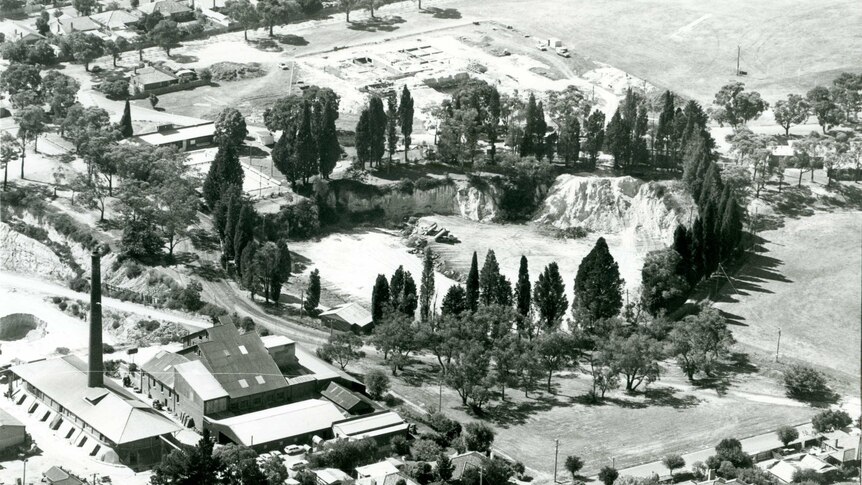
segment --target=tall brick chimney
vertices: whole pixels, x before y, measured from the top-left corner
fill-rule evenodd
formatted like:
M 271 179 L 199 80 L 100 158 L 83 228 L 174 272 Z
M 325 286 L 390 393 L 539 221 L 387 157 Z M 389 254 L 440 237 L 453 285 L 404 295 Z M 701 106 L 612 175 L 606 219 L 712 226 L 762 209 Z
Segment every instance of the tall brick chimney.
M 90 309 L 89 350 L 88 381 L 88 387 L 104 387 L 103 347 L 102 342 L 102 314 L 101 299 L 100 254 L 96 248 L 91 255 L 91 274 Z

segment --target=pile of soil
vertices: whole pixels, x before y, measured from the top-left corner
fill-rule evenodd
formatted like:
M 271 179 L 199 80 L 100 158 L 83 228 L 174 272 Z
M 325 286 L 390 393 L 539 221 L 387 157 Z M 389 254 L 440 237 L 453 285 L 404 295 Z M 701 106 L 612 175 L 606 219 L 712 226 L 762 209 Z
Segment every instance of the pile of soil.
M 259 63 L 248 63 L 246 64 L 226 61 L 226 62 L 215 63 L 208 68 L 212 74 L 213 81 L 234 81 L 261 77 L 267 73 Z

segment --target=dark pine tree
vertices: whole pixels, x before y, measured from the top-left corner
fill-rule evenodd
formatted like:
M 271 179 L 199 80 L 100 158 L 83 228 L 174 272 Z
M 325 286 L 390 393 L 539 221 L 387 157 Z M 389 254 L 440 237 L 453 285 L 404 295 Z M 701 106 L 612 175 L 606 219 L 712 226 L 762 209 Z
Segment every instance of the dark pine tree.
M 310 314 L 314 314 L 320 302 L 321 282 L 318 268 L 314 269 L 310 274 L 303 304 L 305 311 Z
M 493 250 L 489 250 L 486 256 L 483 267 L 479 275 L 479 290 L 481 303 L 485 305 L 489 305 L 493 303 L 495 299 L 498 282 L 501 277 L 498 263 Z
M 471 264 L 466 283 L 466 296 L 469 309 L 474 312 L 478 309 L 478 305 L 480 296 L 479 281 L 479 274 L 477 256 L 475 250 L 472 256 Z
M 684 225 L 678 225 L 674 233 L 673 249 L 680 255 L 680 262 L 676 270 L 676 274 L 686 279 L 692 285 L 695 281 L 695 274 L 693 270 L 692 258 L 691 237 L 690 231 Z
M 394 309 L 400 308 L 404 288 L 405 272 L 403 266 L 399 266 L 393 274 L 389 281 L 389 285 L 390 301 Z
M 533 301 L 545 328 L 549 331 L 556 327 L 568 307 L 568 302 L 565 292 L 565 287 L 556 262 L 550 262 L 540 275 L 533 289 Z
M 459 315 L 469 309 L 467 301 L 466 292 L 463 286 L 457 284 L 450 287 L 447 291 L 441 303 L 441 313 L 444 315 Z
M 518 277 L 514 292 L 515 293 L 516 307 L 518 313 L 524 317 L 528 317 L 530 313 L 532 294 L 530 276 L 529 278 L 528 259 L 522 254 L 520 261 Z
M 223 255 L 226 261 L 233 260 L 236 255 L 234 244 L 237 227 L 243 205 L 239 195 L 235 193 L 231 193 L 227 202 L 226 220 L 224 233 L 223 246 Z
M 699 215 L 695 220 L 691 230 L 691 252 L 692 268 L 694 275 L 694 280 L 698 281 L 705 275 L 704 266 L 705 251 L 704 232 L 704 226 L 702 218 Z
M 576 314 L 588 319 L 587 325 L 592 326 L 596 321 L 613 317 L 618 315 L 622 306 L 622 290 L 624 282 L 620 276 L 618 265 L 611 254 L 604 238 L 600 237 L 591 251 L 585 256 L 580 265 L 574 283 L 575 306 L 577 310 Z
M 239 215 L 234 236 L 234 242 L 233 247 L 235 264 L 237 265 L 237 270 L 241 275 L 241 254 L 246 245 L 254 239 L 254 230 L 256 219 L 256 214 L 253 206 L 249 203 L 243 203 Z
M 132 120 L 131 117 L 130 104 L 128 99 L 126 99 L 123 114 L 120 121 L 119 126 L 120 131 L 121 135 L 125 138 L 130 138 L 133 134 Z
M 411 142 L 411 137 L 413 129 L 414 103 L 412 96 L 406 84 L 402 90 L 398 111 L 398 119 L 405 151 L 404 156 L 405 163 L 408 163 L 408 152 Z
M 391 298 L 389 284 L 384 274 L 379 274 L 376 279 L 372 294 L 372 314 L 373 320 L 376 324 L 381 321 L 386 311 L 390 304 Z
M 420 317 L 423 322 L 429 319 L 433 310 L 432 305 L 435 292 L 435 280 L 433 254 L 430 248 L 426 246 L 423 259 L 423 269 L 420 282 Z
M 318 141 L 319 173 L 323 178 L 328 179 L 335 167 L 341 155 L 341 149 L 338 139 L 336 125 L 336 121 L 339 115 L 336 101 L 327 97 L 322 100 L 319 104 L 318 125 Z

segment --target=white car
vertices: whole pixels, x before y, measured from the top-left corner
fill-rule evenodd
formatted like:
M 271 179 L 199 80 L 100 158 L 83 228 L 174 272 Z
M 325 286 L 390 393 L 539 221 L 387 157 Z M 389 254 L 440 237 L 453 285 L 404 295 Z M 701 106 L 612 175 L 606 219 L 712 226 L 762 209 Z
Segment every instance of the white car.
M 570 57 L 570 55 L 568 49 L 564 47 L 558 47 L 554 50 L 556 50 L 556 54 L 562 57 L 566 58 Z
M 308 461 L 306 460 L 298 460 L 290 465 L 289 470 L 294 471 L 298 471 L 304 469 L 308 466 Z
M 541 41 L 536 44 L 537 49 L 541 51 L 546 51 L 547 49 L 547 43 Z
M 283 63 L 279 63 L 278 67 L 283 70 L 289 70 L 290 68 L 290 63 L 286 62 L 281 62 Z
M 303 447 L 293 444 L 295 445 L 289 445 L 284 448 L 284 453 L 288 455 L 297 455 L 301 454 L 305 452 L 305 450 Z

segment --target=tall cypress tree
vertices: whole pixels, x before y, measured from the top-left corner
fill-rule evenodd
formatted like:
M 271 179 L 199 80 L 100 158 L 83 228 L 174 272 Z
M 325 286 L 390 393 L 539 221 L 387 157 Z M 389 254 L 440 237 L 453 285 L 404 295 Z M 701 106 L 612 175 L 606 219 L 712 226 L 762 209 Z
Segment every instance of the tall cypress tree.
M 259 290 L 259 278 L 258 269 L 254 263 L 257 250 L 257 244 L 252 240 L 244 249 L 241 254 L 241 266 L 243 270 L 240 281 L 243 287 L 249 291 L 252 301 Z
M 720 251 L 720 260 L 726 260 L 733 256 L 738 249 L 741 241 L 742 231 L 742 211 L 733 194 L 730 194 L 725 201 L 725 205 L 722 210 L 722 217 L 719 231 L 721 244 Z
M 674 96 L 672 92 L 668 90 L 662 96 L 662 110 L 660 114 L 656 130 L 656 156 L 661 158 L 662 162 L 660 166 L 667 167 L 672 145 L 673 132 L 675 108 L 674 103 Z
M 356 158 L 359 163 L 361 169 L 364 169 L 367 162 L 370 167 L 373 162 L 371 155 L 371 139 L 372 135 L 371 124 L 371 115 L 370 110 L 367 106 L 361 113 L 355 129 L 355 144 Z
M 314 269 L 310 274 L 304 301 L 303 305 L 306 312 L 313 315 L 319 304 L 321 289 L 321 282 L 318 268 Z
M 550 330 L 556 327 L 568 307 L 568 302 L 565 292 L 565 287 L 556 262 L 550 262 L 539 276 L 533 290 L 533 301 L 541 319 L 546 329 Z
M 241 254 L 246 245 L 254 239 L 253 235 L 256 215 L 253 206 L 249 203 L 243 203 L 239 215 L 238 221 L 237 221 L 233 247 L 235 264 L 237 265 L 237 270 L 241 275 Z
M 384 274 L 378 274 L 372 293 L 372 318 L 375 323 L 379 323 L 382 319 L 386 311 L 390 304 L 391 298 L 389 284 Z
M 535 131 L 534 135 L 535 139 L 534 144 L 534 149 L 533 153 L 538 160 L 548 155 L 547 150 L 545 137 L 547 132 L 547 124 L 543 107 L 543 103 L 539 101 L 536 106 L 534 126 Z
M 703 183 L 701 186 L 698 201 L 698 207 L 704 207 L 709 200 L 715 204 L 719 204 L 721 195 L 723 190 L 723 186 L 719 169 L 716 163 L 709 161 L 705 170 Z
M 571 163 L 576 163 L 579 161 L 580 147 L 580 124 L 575 115 L 571 115 L 564 120 L 557 144 L 559 154 L 567 165 Z
M 538 129 L 536 125 L 538 108 L 536 102 L 535 96 L 531 93 L 528 98 L 527 104 L 525 108 L 525 122 L 523 138 L 520 148 L 520 154 L 522 157 L 535 154 L 536 150 L 536 144 L 535 140 Z
M 470 308 L 467 302 L 466 292 L 463 286 L 457 284 L 451 286 L 447 291 L 441 303 L 441 315 L 459 315 Z
M 704 232 L 704 226 L 702 218 L 699 215 L 694 221 L 691 232 L 691 259 L 695 282 L 700 280 L 704 275 L 704 255 L 705 251 Z
M 498 282 L 501 277 L 498 263 L 496 259 L 494 251 L 489 249 L 486 255 L 482 270 L 479 275 L 479 283 L 480 301 L 485 305 L 489 305 L 495 301 L 496 293 Z
M 434 271 L 433 254 L 430 248 L 426 246 L 423 259 L 423 269 L 420 284 L 420 317 L 423 322 L 428 320 L 432 313 L 433 298 L 435 291 L 435 278 Z
M 418 304 L 417 293 L 417 288 L 411 273 L 408 271 L 404 272 L 402 291 L 400 296 L 398 309 L 403 313 L 408 316 L 411 320 L 415 318 L 415 312 Z
M 702 223 L 703 239 L 703 262 L 704 274 L 707 278 L 717 269 L 720 251 L 719 247 L 720 243 L 718 236 L 715 231 L 717 225 L 718 211 L 715 201 L 709 199 L 703 209 L 703 219 Z
M 622 304 L 622 291 L 624 282 L 620 275 L 618 265 L 611 254 L 604 238 L 600 237 L 593 248 L 582 260 L 575 278 L 574 287 L 576 314 L 589 319 L 586 323 L 590 326 L 598 320 L 614 317 L 619 314 Z
M 406 85 L 402 89 L 401 97 L 398 109 L 398 118 L 405 151 L 404 156 L 405 163 L 408 163 L 408 151 L 410 147 L 413 128 L 414 106 L 414 102 L 411 94 Z
M 466 283 L 466 297 L 469 309 L 474 312 L 478 309 L 478 305 L 480 296 L 479 283 L 479 275 L 477 257 L 475 250 L 472 256 L 471 264 Z
M 518 279 L 515 288 L 515 294 L 516 306 L 518 313 L 524 317 L 528 317 L 530 313 L 532 295 L 531 284 L 529 276 L 528 261 L 526 257 L 522 254 L 520 261 Z
M 318 157 L 318 153 L 314 135 L 312 128 L 312 113 L 310 103 L 306 100 L 302 106 L 298 127 L 294 154 L 296 158 L 296 163 L 304 183 L 307 184 L 310 177 L 319 173 Z
M 126 98 L 123 114 L 119 123 L 120 132 L 124 138 L 132 137 L 133 131 L 129 100 Z
M 680 262 L 676 270 L 677 274 L 685 278 L 692 285 L 695 280 L 695 275 L 693 270 L 692 257 L 691 237 L 690 232 L 684 225 L 678 225 L 674 233 L 673 249 L 680 255 Z
M 341 155 L 341 148 L 339 144 L 336 125 L 335 123 L 339 115 L 337 105 L 337 101 L 330 97 L 326 97 L 318 101 L 317 128 L 318 135 L 317 139 L 319 172 L 323 178 L 328 179 L 335 167 Z
M 291 272 L 292 260 L 286 241 L 281 239 L 277 242 L 278 254 L 278 258 L 276 266 L 273 271 L 270 289 L 270 299 L 277 305 L 279 302 L 282 286 L 287 283 Z
M 234 245 L 236 230 L 242 207 L 240 196 L 235 193 L 230 193 L 227 203 L 226 219 L 223 243 L 223 255 L 226 260 L 231 260 L 235 258 L 235 252 Z
M 370 131 L 369 135 L 370 147 L 370 157 L 371 161 L 376 162 L 379 168 L 380 162 L 385 152 L 385 145 L 387 122 L 387 117 L 384 109 L 382 100 L 378 96 L 373 96 L 369 102 L 369 125 Z
M 498 141 L 500 120 L 502 112 L 502 106 L 499 92 L 496 87 L 490 86 L 488 98 L 486 129 L 486 134 L 488 139 L 489 147 L 490 163 L 495 165 L 496 149 L 496 144 Z
M 394 153 L 396 152 L 398 139 L 397 124 L 398 120 L 397 115 L 397 109 L 395 96 L 394 95 L 387 98 L 387 115 L 386 135 L 388 158 L 388 163 L 391 166 Z
M 403 266 L 399 266 L 393 274 L 389 281 L 389 285 L 390 301 L 394 309 L 398 309 L 401 305 L 401 299 L 403 294 L 405 273 Z
M 215 157 L 218 161 L 216 164 L 220 172 L 220 179 L 222 183 L 235 185 L 242 187 L 244 179 L 244 174 L 236 147 L 232 145 L 226 144 L 219 147 Z

